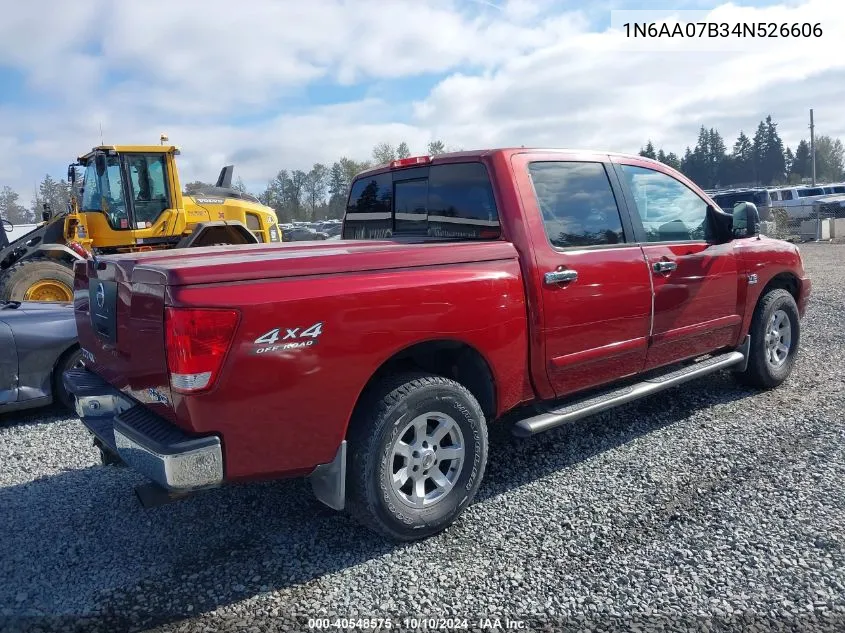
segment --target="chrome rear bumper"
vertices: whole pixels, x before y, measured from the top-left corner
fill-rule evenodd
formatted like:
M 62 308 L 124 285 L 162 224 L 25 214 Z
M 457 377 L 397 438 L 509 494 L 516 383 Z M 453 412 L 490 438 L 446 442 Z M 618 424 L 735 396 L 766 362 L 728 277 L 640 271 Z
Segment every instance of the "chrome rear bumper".
M 216 436 L 191 436 L 143 406 L 133 401 L 87 369 L 75 369 L 65 373 L 63 379 L 65 387 L 76 398 L 76 410 L 82 422 L 102 444 L 121 457 L 126 464 L 167 490 L 178 492 L 186 492 L 216 486 L 223 482 L 224 475 L 221 440 Z

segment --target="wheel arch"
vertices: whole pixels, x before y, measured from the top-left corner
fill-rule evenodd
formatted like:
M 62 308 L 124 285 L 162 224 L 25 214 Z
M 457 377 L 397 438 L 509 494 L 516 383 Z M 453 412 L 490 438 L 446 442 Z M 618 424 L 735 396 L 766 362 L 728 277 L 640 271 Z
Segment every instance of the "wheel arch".
M 494 376 L 489 362 L 477 348 L 459 339 L 438 338 L 411 344 L 395 352 L 383 362 L 371 376 L 359 394 L 352 412 L 353 420 L 359 408 L 373 388 L 388 376 L 400 373 L 419 371 L 430 373 L 455 380 L 469 390 L 476 399 L 488 420 L 495 417 L 497 409 L 497 392 Z M 351 425 L 347 424 L 346 434 Z
M 798 304 L 801 287 L 801 281 L 795 273 L 788 271 L 783 271 L 773 276 L 762 289 L 755 304 L 755 308 L 760 301 L 770 290 L 778 288 L 786 290 L 790 293 Z
M 61 353 L 56 357 L 51 370 L 51 386 L 53 399 L 55 399 L 55 389 L 61 379 L 59 373 L 59 369 L 70 356 L 75 352 L 81 349 L 81 346 L 78 340 L 74 340 L 65 346 Z

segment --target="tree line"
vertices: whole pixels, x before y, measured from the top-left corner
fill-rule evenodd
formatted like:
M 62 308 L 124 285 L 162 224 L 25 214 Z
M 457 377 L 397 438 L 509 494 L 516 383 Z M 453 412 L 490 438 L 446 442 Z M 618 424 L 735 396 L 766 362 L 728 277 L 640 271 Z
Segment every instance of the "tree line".
M 411 151 L 406 141 L 394 145 L 382 141 L 373 147 L 370 160 L 358 161 L 348 157 L 342 157 L 330 165 L 315 163 L 309 171 L 281 169 L 257 197 L 262 203 L 275 209 L 278 219 L 282 223 L 298 220 L 312 221 L 322 219 L 342 218 L 345 210 L 348 188 L 356 174 L 371 167 L 411 156 Z M 428 143 L 425 153 L 431 156 L 439 155 L 450 151 L 441 140 L 436 140 Z
M 803 138 L 794 149 L 785 146 L 770 115 L 759 123 L 753 136 L 740 132 L 730 151 L 718 130 L 701 126 L 695 147 L 687 146 L 682 156 L 659 149 L 649 140 L 638 154 L 660 161 L 678 170 L 705 189 L 734 186 L 769 186 L 800 183 L 810 178 L 812 171 L 809 142 Z M 256 196 L 264 204 L 273 208 L 282 223 L 298 220 L 314 220 L 343 217 L 349 184 L 357 173 L 373 166 L 411 156 L 411 150 L 406 142 L 395 145 L 383 141 L 373 147 L 370 159 L 361 161 L 344 156 L 331 164 L 315 163 L 309 171 L 281 169 Z M 0 186 L 0 216 L 16 224 L 39 222 L 45 201 L 55 213 L 66 208 L 71 196 L 71 186 L 63 180 L 55 180 L 47 173 L 36 188 L 32 202 L 28 207 L 21 204 L 19 194 L 8 186 Z M 832 182 L 845 180 L 845 152 L 842 141 L 821 134 L 815 139 L 816 153 L 816 177 L 818 182 Z M 440 139 L 428 143 L 425 153 L 432 156 L 451 151 Z M 194 180 L 183 187 L 188 194 L 193 193 L 210 184 Z M 239 177 L 233 186 L 241 192 L 250 193 Z
M 749 137 L 744 131 L 740 133 L 729 152 L 718 129 L 701 126 L 695 148 L 687 147 L 682 157 L 655 147 L 650 140 L 638 153 L 642 156 L 655 159 L 678 170 L 705 189 L 749 186 L 772 186 L 803 183 L 812 178 L 812 163 L 809 140 L 801 139 L 794 150 L 785 146 L 777 131 L 777 126 L 770 115 L 759 123 L 753 137 Z M 815 137 L 816 169 L 816 182 L 836 182 L 845 180 L 845 149 L 841 140 L 825 135 Z
M 15 224 L 25 224 L 41 221 L 41 214 L 44 208 L 44 203 L 48 204 L 50 209 L 55 213 L 66 209 L 70 201 L 71 189 L 70 184 L 63 180 L 55 180 L 47 173 L 35 190 L 30 206 L 25 206 L 20 203 L 20 197 L 18 193 L 7 185 L 0 187 L 0 216 Z

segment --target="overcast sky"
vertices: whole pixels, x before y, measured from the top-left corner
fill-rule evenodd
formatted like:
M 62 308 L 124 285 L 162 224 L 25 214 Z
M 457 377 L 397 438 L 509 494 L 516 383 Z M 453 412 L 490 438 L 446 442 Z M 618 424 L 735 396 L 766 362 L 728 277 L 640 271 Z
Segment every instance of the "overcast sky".
M 214 179 L 223 163 L 235 162 L 235 173 L 257 190 L 280 169 L 307 169 L 315 162 L 330 162 L 342 155 L 364 160 L 375 143 L 407 141 L 416 154 L 434 137 L 462 149 L 509 145 L 579 147 L 635 152 L 649 139 L 676 153 L 694 144 L 700 124 L 719 128 L 730 147 L 741 128 L 751 135 L 762 117 L 771 114 L 788 146 L 807 136 L 808 110 L 815 108 L 817 133 L 845 137 L 845 2 L 839 0 L 719 3 L 698 1 L 576 2 L 549 0 L 237 0 L 123 2 L 115 0 L 31 0 L 5 3 L 0 26 L 0 183 L 14 186 L 28 203 L 34 185 L 47 172 L 61 178 L 69 161 L 100 142 L 100 125 L 106 143 L 157 143 L 162 131 L 182 148 L 182 181 Z M 820 23 L 823 36 L 747 40 L 740 47 L 721 40 L 631 40 L 616 27 L 624 17 L 610 11 L 643 9 L 699 9 L 698 18 L 724 22 Z

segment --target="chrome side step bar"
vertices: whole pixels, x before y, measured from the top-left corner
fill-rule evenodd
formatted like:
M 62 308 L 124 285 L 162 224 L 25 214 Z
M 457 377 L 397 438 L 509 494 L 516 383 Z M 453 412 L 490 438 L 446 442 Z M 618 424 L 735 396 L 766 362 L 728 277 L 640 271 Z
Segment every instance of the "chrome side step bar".
M 634 384 L 614 389 L 551 409 L 546 412 L 520 420 L 513 428 L 513 434 L 519 437 L 528 437 L 644 397 L 676 386 L 688 381 L 732 366 L 741 371 L 746 368 L 750 338 L 747 337 L 743 344 L 738 350 L 718 355 L 667 373 L 655 376 Z

